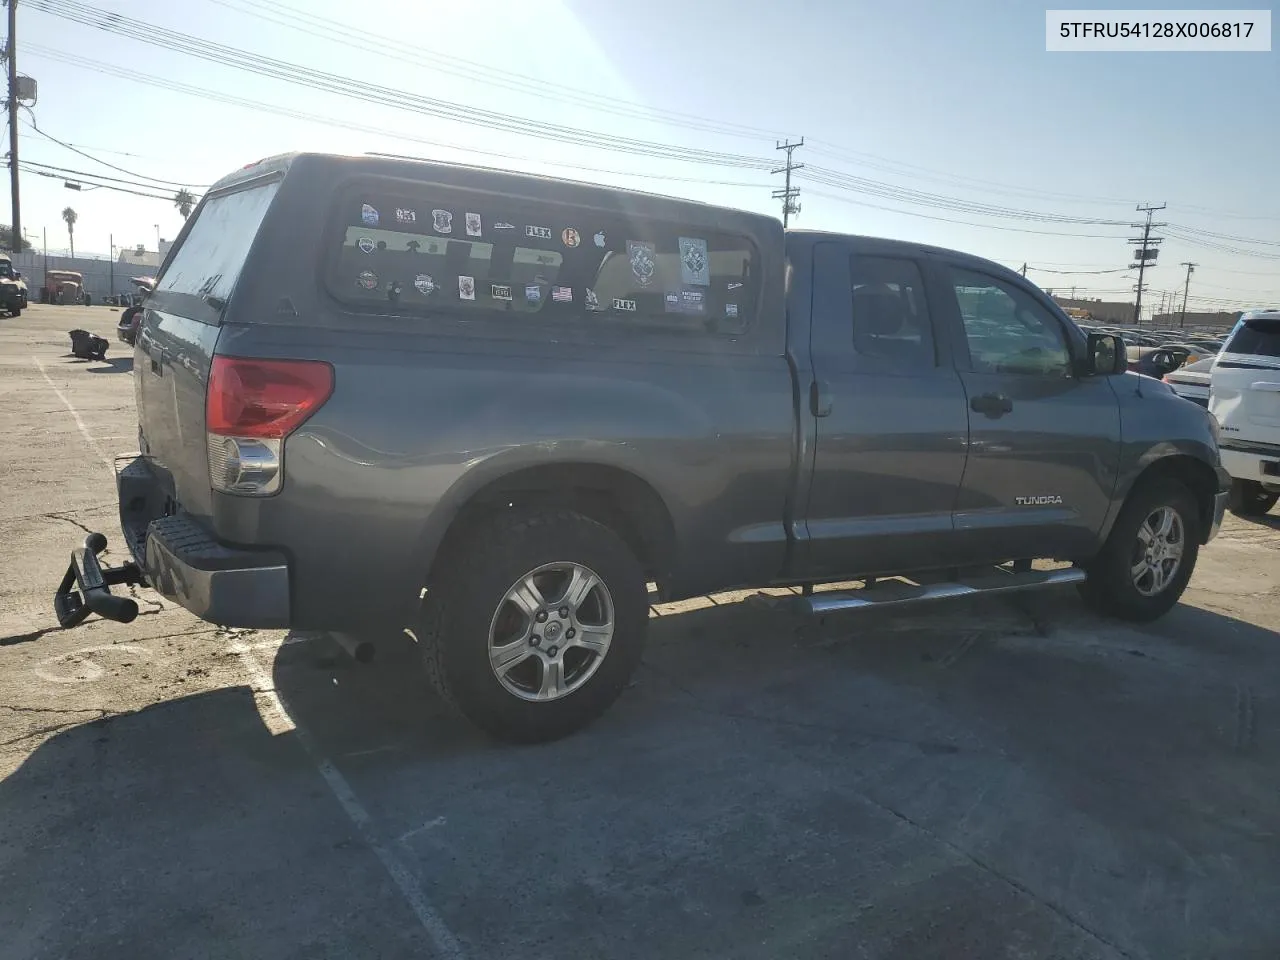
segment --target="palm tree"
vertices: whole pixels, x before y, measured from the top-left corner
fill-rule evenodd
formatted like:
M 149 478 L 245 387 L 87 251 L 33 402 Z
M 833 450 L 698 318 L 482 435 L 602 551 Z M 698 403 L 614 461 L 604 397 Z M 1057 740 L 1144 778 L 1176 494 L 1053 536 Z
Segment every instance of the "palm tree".
M 62 219 L 66 222 L 70 241 L 70 254 L 74 259 L 74 227 L 77 220 L 78 216 L 75 210 L 68 206 L 61 213 Z
M 175 206 L 183 216 L 184 220 L 188 218 L 194 206 L 195 202 L 193 195 L 185 188 L 179 190 L 174 196 L 173 201 Z

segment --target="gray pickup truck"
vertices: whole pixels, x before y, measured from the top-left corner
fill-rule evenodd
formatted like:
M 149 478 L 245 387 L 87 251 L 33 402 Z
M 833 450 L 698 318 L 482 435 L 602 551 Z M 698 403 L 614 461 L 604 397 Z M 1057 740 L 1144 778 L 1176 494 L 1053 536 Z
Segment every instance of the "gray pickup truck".
M 1084 335 L 1038 288 L 994 262 L 904 242 L 784 229 L 775 219 L 690 202 L 496 171 L 390 158 L 299 154 L 256 162 L 215 184 L 189 220 L 162 269 L 136 338 L 135 370 L 140 452 L 117 469 L 121 523 L 134 563 L 100 566 L 101 534 L 75 551 L 55 604 L 66 626 L 94 612 L 127 622 L 137 607 L 110 586 L 141 581 L 215 624 L 367 634 L 409 626 L 422 648 L 430 682 L 469 718 L 501 738 L 529 741 L 560 737 L 596 717 L 617 697 L 640 658 L 650 603 L 748 586 L 800 586 L 798 602 L 816 612 L 1074 582 L 1097 607 L 1133 620 L 1157 617 L 1176 602 L 1222 518 L 1229 480 L 1220 466 L 1214 419 L 1158 381 L 1125 373 L 1125 346 L 1114 336 Z

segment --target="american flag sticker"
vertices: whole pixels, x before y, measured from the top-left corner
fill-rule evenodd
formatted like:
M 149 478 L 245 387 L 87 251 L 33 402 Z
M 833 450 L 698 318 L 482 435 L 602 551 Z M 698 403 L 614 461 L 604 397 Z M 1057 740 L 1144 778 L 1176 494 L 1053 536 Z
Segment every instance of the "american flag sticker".
M 553 286 L 551 292 L 552 300 L 556 302 L 572 302 L 573 296 L 572 288 L 564 286 Z

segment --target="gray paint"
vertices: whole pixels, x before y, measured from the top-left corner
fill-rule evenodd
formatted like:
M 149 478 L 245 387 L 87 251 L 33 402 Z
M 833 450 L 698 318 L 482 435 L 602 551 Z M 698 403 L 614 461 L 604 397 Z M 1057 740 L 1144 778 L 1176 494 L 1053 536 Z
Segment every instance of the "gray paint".
M 992 383 L 967 369 L 967 352 L 958 351 L 959 316 L 934 269 L 944 260 L 987 271 L 1027 289 L 1062 321 L 1079 355 L 1085 338 L 1044 295 L 1004 268 L 948 251 L 887 241 L 783 230 L 774 219 L 695 204 L 511 174 L 431 164 L 302 155 L 245 171 L 239 178 L 285 175 L 222 318 L 206 305 L 153 296 L 138 344 L 139 403 L 147 453 L 174 484 L 178 501 L 226 544 L 278 548 L 290 557 L 294 625 L 340 629 L 399 619 L 410 609 L 449 524 L 473 495 L 495 480 L 532 467 L 573 464 L 621 470 L 652 488 L 669 513 L 676 543 L 670 563 L 658 573 L 666 597 L 675 598 L 740 586 L 857 576 L 1026 556 L 1086 558 L 1098 549 L 1116 509 L 1142 469 L 1160 456 L 1186 454 L 1216 468 L 1217 454 L 1201 409 L 1151 390 L 1134 391 L 1123 376 Z M 678 334 L 453 318 L 355 314 L 333 299 L 318 280 L 330 210 L 316 199 L 382 179 L 451 185 L 743 233 L 755 240 L 765 269 L 756 323 L 742 335 Z M 321 359 L 335 366 L 332 399 L 286 441 L 284 488 L 263 500 L 210 493 L 203 430 L 204 379 L 213 354 Z M 914 258 L 926 274 L 940 365 L 923 378 L 875 371 L 848 348 L 848 255 L 875 252 Z M 969 411 L 966 397 L 998 387 L 1013 398 L 1013 413 L 994 422 Z M 1015 495 L 1061 494 L 1062 509 L 1017 507 Z M 815 418 L 811 401 L 832 411 Z

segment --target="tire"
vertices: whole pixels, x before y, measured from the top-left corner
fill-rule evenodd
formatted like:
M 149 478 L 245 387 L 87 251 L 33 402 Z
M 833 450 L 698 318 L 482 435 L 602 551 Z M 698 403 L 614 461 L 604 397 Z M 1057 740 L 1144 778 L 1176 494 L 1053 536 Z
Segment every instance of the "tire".
M 620 695 L 640 660 L 649 616 L 645 571 L 627 545 L 609 528 L 580 514 L 563 510 L 508 510 L 477 522 L 444 558 L 445 573 L 430 584 L 418 632 L 428 678 L 442 699 L 490 734 L 508 742 L 528 743 L 552 741 L 577 731 L 602 714 Z M 595 577 L 599 583 L 582 592 L 579 606 L 561 601 L 576 573 L 579 590 Z M 578 645 L 587 639 L 601 643 L 609 620 L 613 626 L 603 653 L 591 652 Z M 491 665 L 491 648 L 509 646 L 512 658 L 505 667 Z M 533 585 L 534 593 L 523 593 L 523 605 L 507 598 L 522 583 Z M 556 693 L 550 679 L 560 678 L 567 692 Z
M 1267 491 L 1259 482 L 1232 478 L 1227 506 L 1234 515 L 1242 517 L 1256 517 L 1264 515 L 1274 506 L 1280 497 L 1280 493 Z
M 9 313 L 11 317 L 17 317 L 21 315 L 22 311 L 22 306 L 16 306 L 9 309 Z
M 1128 620 L 1143 622 L 1157 619 L 1177 603 L 1193 573 L 1202 536 L 1202 524 L 1196 500 L 1190 490 L 1180 482 L 1169 479 L 1158 479 L 1143 485 L 1134 491 L 1124 505 L 1101 552 L 1085 568 L 1089 579 L 1079 589 L 1088 603 L 1102 612 Z M 1155 556 L 1168 551 L 1175 539 L 1180 548 L 1175 566 L 1168 558 L 1150 563 L 1144 553 L 1145 538 L 1150 535 L 1149 518 L 1154 526 L 1160 526 L 1155 518 L 1168 516 L 1162 511 L 1171 511 L 1176 520 Z M 1138 563 L 1147 561 L 1147 569 L 1137 574 Z M 1158 574 L 1152 571 L 1152 566 L 1160 568 Z

